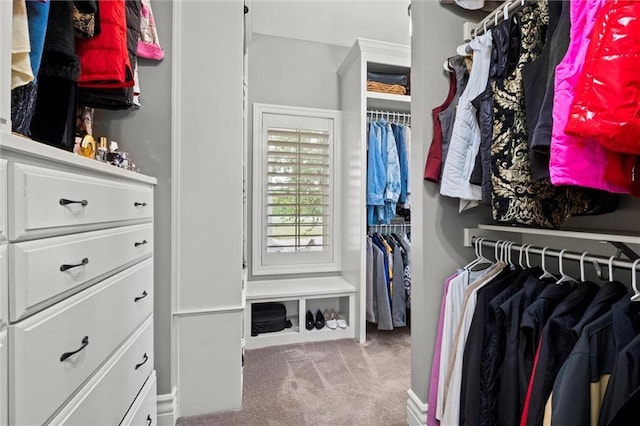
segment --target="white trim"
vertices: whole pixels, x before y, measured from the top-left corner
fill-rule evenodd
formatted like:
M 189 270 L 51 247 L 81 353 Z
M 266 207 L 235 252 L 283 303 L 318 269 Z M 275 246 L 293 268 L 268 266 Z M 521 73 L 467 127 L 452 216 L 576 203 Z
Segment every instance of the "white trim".
M 408 396 L 407 405 L 407 424 L 411 426 L 423 426 L 427 424 L 427 420 L 428 404 L 421 401 L 413 391 L 411 388 L 407 392 Z
M 172 392 L 168 394 L 157 395 L 157 426 L 174 426 L 178 418 L 177 413 L 178 400 L 177 399 L 177 388 L 173 386 Z
M 341 221 L 338 205 L 341 199 L 341 151 L 342 115 L 341 111 L 335 110 L 253 103 L 253 144 L 252 215 L 251 226 L 252 254 L 251 263 L 253 276 L 266 275 L 282 275 L 306 273 L 331 272 L 341 272 L 341 245 L 339 240 L 342 232 Z M 262 190 L 264 181 L 262 160 L 264 156 L 263 125 L 262 116 L 266 113 L 299 116 L 303 118 L 308 117 L 315 117 L 329 120 L 333 120 L 332 131 L 332 162 L 331 166 L 332 180 L 330 192 L 331 208 L 330 256 L 332 260 L 324 261 L 314 258 L 307 262 L 300 258 L 294 259 L 290 262 L 283 261 L 278 264 L 263 264 L 263 251 L 262 238 L 265 228 L 262 222 L 263 218 Z
M 181 52 L 180 45 L 182 38 L 182 0 L 174 0 L 172 7 L 172 66 L 171 137 L 171 220 L 171 287 L 170 294 L 172 311 L 177 311 L 179 295 L 178 289 L 180 274 L 180 211 L 181 200 L 180 187 L 180 147 L 179 140 L 181 133 L 181 98 L 180 94 L 181 82 Z M 178 362 L 177 338 L 175 330 L 174 316 L 172 316 L 170 325 L 171 353 L 171 385 L 177 385 L 179 376 L 177 372 Z M 177 419 L 178 407 L 173 422 Z M 160 410 L 158 416 L 160 421 Z M 178 403 L 176 398 L 176 408 Z

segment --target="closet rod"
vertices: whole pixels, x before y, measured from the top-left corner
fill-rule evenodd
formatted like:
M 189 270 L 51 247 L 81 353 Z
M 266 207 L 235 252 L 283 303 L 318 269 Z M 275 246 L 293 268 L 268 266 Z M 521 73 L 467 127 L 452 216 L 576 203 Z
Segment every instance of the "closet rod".
M 508 0 L 498 7 L 483 19 L 478 24 L 472 31 L 472 37 L 483 34 L 485 31 L 494 27 L 500 22 L 504 20 L 506 10 L 508 16 L 511 16 L 526 4 L 531 2 L 531 0 L 514 0 L 512 1 Z
M 511 242 L 507 240 L 497 241 L 484 239 L 480 237 L 473 237 L 471 241 L 474 248 L 477 240 L 480 242 L 481 246 L 486 248 L 495 249 L 496 245 L 506 242 L 512 243 L 512 244 L 505 247 L 513 251 L 518 251 L 522 248 L 527 249 L 528 245 L 524 244 L 515 244 Z M 596 262 L 601 265 L 605 266 L 609 265 L 610 257 L 594 255 L 589 255 L 589 254 L 584 257 L 584 262 Z M 633 261 L 624 260 L 619 258 L 613 258 L 612 266 L 617 268 L 629 270 L 633 270 Z M 562 259 L 580 261 L 583 253 L 570 251 L 565 251 L 562 256 Z M 545 257 L 549 256 L 559 258 L 560 256 L 560 250 L 547 248 L 545 252 Z M 542 255 L 543 247 L 530 246 L 528 250 L 530 254 Z
M 392 111 L 376 110 L 367 110 L 367 114 L 371 120 L 375 120 L 384 119 L 388 121 L 400 124 L 409 125 L 411 124 L 411 114 L 409 113 L 396 112 Z

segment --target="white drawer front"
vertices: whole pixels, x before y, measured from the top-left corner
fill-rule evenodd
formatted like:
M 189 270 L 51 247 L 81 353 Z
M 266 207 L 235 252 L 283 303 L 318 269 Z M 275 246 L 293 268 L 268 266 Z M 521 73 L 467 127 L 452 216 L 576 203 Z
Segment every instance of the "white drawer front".
M 11 244 L 10 289 L 11 298 L 10 305 L 10 320 L 13 322 L 32 314 L 55 302 L 63 296 L 67 296 L 80 290 L 88 284 L 117 269 L 152 255 L 153 228 L 151 224 L 131 226 Z
M 151 316 L 142 326 L 118 351 L 108 362 L 50 423 L 56 425 L 76 425 L 81 426 L 100 425 L 116 425 L 120 423 L 153 371 L 153 319 Z
M 122 422 L 120 426 L 157 426 L 157 405 L 156 382 L 155 370 L 149 378 L 131 408 Z
M 9 177 L 12 184 L 9 193 L 11 210 L 9 239 L 14 240 L 59 235 L 83 229 L 97 228 L 113 222 L 124 221 L 142 221 L 151 219 L 153 211 L 153 191 L 150 185 L 127 183 L 54 170 L 12 162 L 9 169 Z
M 5 244 L 0 244 L 0 328 L 8 322 L 8 275 L 8 246 Z
M 8 425 L 8 411 L 7 407 L 8 399 L 8 392 L 7 388 L 8 382 L 6 379 L 7 375 L 7 334 L 5 329 L 0 334 L 0 376 L 3 380 L 0 381 L 0 425 Z
M 153 259 L 148 259 L 98 284 L 16 324 L 9 327 L 10 359 L 9 392 L 14 396 L 9 408 L 10 424 L 41 424 L 49 417 L 70 397 L 153 310 Z M 74 355 L 64 356 L 75 351 Z
M 4 159 L 0 159 L 0 242 L 7 240 L 7 224 L 6 220 L 7 216 L 6 214 L 7 198 L 7 161 Z

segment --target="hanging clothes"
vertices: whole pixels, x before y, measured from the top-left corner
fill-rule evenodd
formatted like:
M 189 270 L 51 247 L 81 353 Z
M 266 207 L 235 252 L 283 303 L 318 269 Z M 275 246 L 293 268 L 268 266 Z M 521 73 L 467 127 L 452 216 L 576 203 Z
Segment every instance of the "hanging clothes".
M 640 101 L 640 77 L 637 72 L 640 62 L 640 3 L 633 1 L 602 1 L 602 10 L 594 19 L 592 41 L 584 47 L 585 53 L 584 66 L 580 75 L 577 90 L 566 121 L 566 133 L 583 138 L 589 138 L 613 152 L 640 155 L 640 142 L 637 137 L 640 132 L 640 119 L 638 115 L 638 105 Z
M 398 207 L 409 208 L 409 169 L 410 131 L 409 127 L 382 120 L 369 122 L 367 161 L 367 225 L 389 224 L 396 215 Z
M 424 172 L 424 179 L 437 183 L 440 183 L 441 170 L 443 159 L 443 130 L 440 118 L 440 114 L 448 108 L 453 101 L 456 94 L 456 76 L 452 69 L 449 73 L 449 89 L 447 97 L 443 104 L 437 107 L 432 110 L 433 130 L 433 137 L 429 149 Z
M 566 133 L 565 129 L 569 116 L 570 107 L 578 87 L 578 81 L 582 71 L 589 42 L 589 38 L 599 12 L 607 0 L 594 0 L 587 2 L 571 2 L 571 36 L 568 51 L 556 69 L 553 109 L 553 125 L 549 168 L 551 180 L 554 185 L 573 185 L 604 190 L 616 193 L 626 193 L 625 188 L 608 183 L 604 178 L 606 165 L 613 154 L 592 139 L 577 138 Z
M 73 12 L 73 3 L 65 1 L 51 1 L 47 18 L 46 32 L 39 72 L 37 78 L 37 92 L 33 116 L 30 123 L 30 132 L 33 139 L 46 144 L 72 151 L 75 141 L 75 127 L 78 92 L 77 81 L 80 71 L 80 63 L 75 50 L 75 42 L 72 16 Z
M 491 173 L 491 146 L 493 139 L 493 91 L 491 82 L 504 72 L 505 67 L 511 67 L 515 65 L 508 62 L 516 56 L 510 52 L 510 36 L 514 40 L 518 40 L 518 34 L 511 34 L 512 31 L 517 32 L 518 28 L 512 25 L 510 19 L 502 22 L 492 30 L 493 43 L 491 53 L 491 61 L 488 78 L 487 85 L 482 93 L 472 100 L 472 104 L 477 111 L 480 130 L 480 144 L 478 153 L 476 157 L 473 171 L 469 180 L 470 183 L 481 187 L 482 195 L 481 203 L 490 207 L 492 190 Z
M 536 180 L 532 178 L 528 153 L 522 69 L 525 64 L 538 57 L 542 49 L 542 36 L 546 28 L 547 14 L 546 3 L 534 3 L 526 6 L 517 13 L 521 36 L 518 60 L 516 67 L 494 83 L 494 138 L 491 155 L 492 183 L 492 205 L 493 217 L 496 222 L 551 228 L 557 228 L 568 218 L 575 215 L 600 214 L 613 211 L 617 208 L 618 199 L 614 195 L 600 191 L 568 187 L 555 187 L 547 180 Z
M 553 386 L 553 391 L 545 410 L 545 423 L 549 418 L 552 424 L 596 424 L 600 410 L 601 398 L 605 393 L 617 354 L 640 332 L 640 315 L 632 313 L 630 298 L 625 294 L 608 311 L 584 326 L 571 353 L 559 371 Z
M 549 164 L 552 128 L 552 116 L 554 95 L 555 69 L 565 55 L 569 45 L 571 22 L 569 1 L 563 0 L 548 2 L 549 18 L 546 39 L 543 50 L 540 56 L 523 67 L 523 75 L 529 150 L 529 155 L 531 166 L 531 172 L 534 179 L 540 179 L 549 178 Z
M 406 279 L 410 277 L 410 242 L 405 234 L 381 234 L 376 232 L 367 237 L 366 280 L 365 286 L 366 290 L 366 317 L 367 321 L 378 324 L 378 330 L 392 330 L 397 327 L 405 327 L 408 323 L 408 312 L 410 300 L 410 281 L 408 284 Z
M 438 117 L 442 126 L 442 157 L 440 165 L 440 171 L 438 174 L 438 182 L 441 181 L 442 170 L 447 157 L 453 130 L 453 126 L 455 121 L 457 107 L 460 97 L 465 90 L 469 79 L 469 69 L 471 58 L 458 55 L 448 59 L 448 62 L 456 79 L 456 92 L 451 102 L 448 107 L 438 114 Z
M 473 65 L 467 86 L 458 103 L 449 151 L 444 166 L 439 194 L 451 197 L 460 198 L 462 210 L 472 207 L 481 199 L 481 188 L 469 183 L 469 179 L 471 175 L 480 143 L 480 129 L 471 101 L 483 91 L 487 84 L 491 57 L 492 38 L 490 31 L 470 41 L 470 46 L 473 50 Z

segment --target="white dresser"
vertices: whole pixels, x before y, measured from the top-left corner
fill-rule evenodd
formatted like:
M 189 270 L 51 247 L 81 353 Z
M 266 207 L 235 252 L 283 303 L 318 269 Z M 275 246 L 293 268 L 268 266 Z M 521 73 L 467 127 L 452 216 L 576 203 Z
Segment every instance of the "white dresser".
M 156 385 L 153 347 L 153 208 L 154 178 L 116 168 L 13 135 L 2 134 L 0 196 L 0 325 L 0 376 L 0 423 L 20 425 L 53 424 L 83 425 L 156 425 Z

